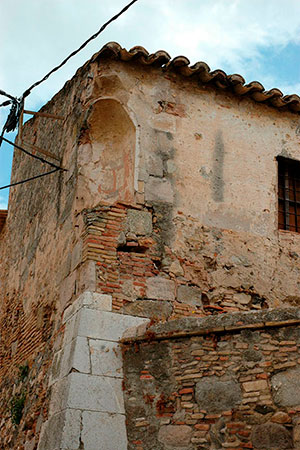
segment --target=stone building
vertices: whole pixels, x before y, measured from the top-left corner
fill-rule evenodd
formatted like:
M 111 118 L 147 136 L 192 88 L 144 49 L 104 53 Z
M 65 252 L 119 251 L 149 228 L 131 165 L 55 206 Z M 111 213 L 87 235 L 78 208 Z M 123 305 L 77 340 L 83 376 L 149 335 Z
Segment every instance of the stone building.
M 163 50 L 150 55 L 140 46 L 128 51 L 111 42 L 94 55 L 34 118 L 26 123 L 19 141 L 25 148 L 46 151 L 48 160 L 68 169 L 11 189 L 8 212 L 0 212 L 1 297 L 0 310 L 0 355 L 1 393 L 0 446 L 4 449 L 164 450 L 233 449 L 279 450 L 300 448 L 299 330 L 300 186 L 299 178 L 300 142 L 299 120 L 300 98 L 296 95 L 284 96 L 277 88 L 266 92 L 259 82 L 246 83 L 240 75 L 228 75 L 201 62 L 190 67 L 187 57 L 170 58 Z M 42 164 L 15 149 L 12 182 L 24 179 L 47 170 Z M 60 121 L 45 115 L 60 116 Z

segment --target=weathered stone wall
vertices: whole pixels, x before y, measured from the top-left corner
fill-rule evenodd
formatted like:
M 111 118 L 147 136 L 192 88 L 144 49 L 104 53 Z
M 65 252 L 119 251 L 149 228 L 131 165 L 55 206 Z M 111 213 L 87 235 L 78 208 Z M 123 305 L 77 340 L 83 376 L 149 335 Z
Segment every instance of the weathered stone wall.
M 78 150 L 79 170 L 77 210 L 94 209 L 99 203 L 99 193 L 104 201 L 125 201 L 133 205 L 144 205 L 156 215 L 161 230 L 160 275 L 168 279 L 174 278 L 191 288 L 202 292 L 202 303 L 233 311 L 297 304 L 300 297 L 298 288 L 300 243 L 299 234 L 277 230 L 277 159 L 278 155 L 299 159 L 299 137 L 296 133 L 298 122 L 295 114 L 280 111 L 201 85 L 172 73 L 163 75 L 161 69 L 148 70 L 136 63 L 127 64 L 110 61 L 96 73 L 85 98 L 85 107 L 89 108 L 85 132 Z M 106 144 L 105 133 L 109 133 L 113 116 L 120 122 L 120 128 L 115 133 L 113 149 Z M 114 183 L 115 179 L 122 188 L 119 192 Z M 115 167 L 117 159 L 123 169 Z M 103 130 L 97 134 L 97 123 Z M 118 157 L 121 146 L 125 151 Z M 102 152 L 102 164 L 99 156 L 100 148 Z
M 298 283 L 300 246 L 299 235 L 277 231 L 277 175 L 275 158 L 278 154 L 298 159 L 300 138 L 296 136 L 297 115 L 279 111 L 183 78 L 175 72 L 166 73 L 160 68 L 141 66 L 138 61 L 128 64 L 103 58 L 85 65 L 41 111 L 65 117 L 63 122 L 37 116 L 25 125 L 21 145 L 31 144 L 55 154 L 54 162 L 59 162 L 68 170 L 11 189 L 8 217 L 0 238 L 1 272 L 0 332 L 0 372 L 2 392 L 0 403 L 2 419 L 0 431 L 4 447 L 36 446 L 41 423 L 47 419 L 49 394 L 48 374 L 54 352 L 59 351 L 64 330 L 61 320 L 64 310 L 85 290 L 112 295 L 114 312 L 162 320 L 184 316 L 258 309 L 297 303 L 299 299 Z M 17 181 L 47 170 L 46 166 L 15 150 L 12 181 Z M 14 425 L 8 399 L 16 396 L 16 401 L 26 391 L 23 413 L 18 426 Z M 28 367 L 28 374 L 20 376 L 23 367 Z
M 31 120 L 24 127 L 22 145 L 33 144 L 56 155 L 55 159 L 48 157 L 49 161 L 67 166 L 70 171 L 63 173 L 58 173 L 12 188 L 10 192 L 8 217 L 0 238 L 0 258 L 1 262 L 0 279 L 1 292 L 0 297 L 0 328 L 1 332 L 0 349 L 0 448 L 6 449 L 23 448 L 30 450 L 37 447 L 42 422 L 46 420 L 48 412 L 49 394 L 48 381 L 53 351 L 60 346 L 61 332 L 60 316 L 64 306 L 59 304 L 61 283 L 71 270 L 72 252 L 77 240 L 76 233 L 76 219 L 72 213 L 72 206 L 75 196 L 74 187 L 76 183 L 76 164 L 72 167 L 68 160 L 76 161 L 76 144 L 80 126 L 80 109 L 76 92 L 81 80 L 77 79 L 73 84 L 65 87 L 63 91 L 44 107 L 42 111 L 66 117 L 63 124 L 59 121 L 38 117 Z M 14 154 L 12 181 L 19 181 L 52 169 L 16 150 Z
M 300 362 L 299 309 L 261 313 L 238 313 L 201 319 L 186 318 L 171 323 L 128 331 L 124 339 L 125 406 L 128 423 L 129 450 L 180 450 L 210 450 L 233 449 L 278 450 L 300 448 L 300 396 L 299 384 Z

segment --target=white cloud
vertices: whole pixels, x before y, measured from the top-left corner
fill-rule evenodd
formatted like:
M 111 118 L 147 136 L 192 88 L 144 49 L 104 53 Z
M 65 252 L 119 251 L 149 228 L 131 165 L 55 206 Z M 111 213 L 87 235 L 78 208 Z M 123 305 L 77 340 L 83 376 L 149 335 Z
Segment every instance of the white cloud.
M 241 73 L 249 82 L 255 73 L 257 78 L 267 78 L 262 49 L 282 48 L 291 43 L 300 43 L 300 4 L 299 0 L 228 0 L 140 0 L 113 24 L 86 49 L 40 87 L 34 90 L 28 101 L 28 106 L 43 103 L 53 95 L 75 71 L 82 64 L 107 41 L 114 40 L 129 48 L 135 45 L 143 45 L 151 52 L 163 48 L 173 56 L 184 54 L 193 62 L 204 59 L 213 69 L 222 68 L 227 71 Z M 122 8 L 129 0 L 85 0 L 27 0 L 1 0 L 0 5 L 1 29 L 1 56 L 0 87 L 18 96 L 33 82 L 37 80 L 98 29 L 102 23 Z M 269 77 L 276 83 L 276 73 Z

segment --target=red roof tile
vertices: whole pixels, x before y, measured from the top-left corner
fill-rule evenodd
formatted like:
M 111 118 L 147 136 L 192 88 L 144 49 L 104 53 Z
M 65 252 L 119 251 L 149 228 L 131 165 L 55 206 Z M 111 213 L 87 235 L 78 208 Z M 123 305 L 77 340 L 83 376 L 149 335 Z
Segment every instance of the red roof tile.
M 160 67 L 163 72 L 174 72 L 179 73 L 185 77 L 197 80 L 203 84 L 208 84 L 220 89 L 229 91 L 239 96 L 250 98 L 256 102 L 263 103 L 282 110 L 289 110 L 295 113 L 300 113 L 300 98 L 297 94 L 289 95 L 284 95 L 280 90 L 276 88 L 266 91 L 261 83 L 255 81 L 245 84 L 244 78 L 238 74 L 227 75 L 224 71 L 220 70 L 211 71 L 208 65 L 203 62 L 198 62 L 190 67 L 190 60 L 183 56 L 178 56 L 172 59 L 168 53 L 164 51 L 158 51 L 151 54 L 144 48 L 140 46 L 136 46 L 128 51 L 115 42 L 109 42 L 84 65 L 79 71 L 86 68 L 88 64 L 97 60 L 105 58 L 119 60 L 125 62 L 137 62 L 145 66 Z

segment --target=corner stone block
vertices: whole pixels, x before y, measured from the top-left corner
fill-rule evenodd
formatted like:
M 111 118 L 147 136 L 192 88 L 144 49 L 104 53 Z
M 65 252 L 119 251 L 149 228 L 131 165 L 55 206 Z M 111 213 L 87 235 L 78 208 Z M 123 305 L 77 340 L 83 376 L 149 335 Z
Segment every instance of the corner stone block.
M 150 176 L 148 181 L 145 187 L 145 200 L 151 202 L 163 202 L 172 204 L 174 200 L 174 194 L 172 185 L 170 181 L 163 178 L 158 178 Z
M 127 439 L 125 421 L 125 416 L 120 414 L 108 414 L 96 412 L 84 411 L 82 417 L 82 430 L 81 439 L 85 450 L 127 450 Z
M 112 307 L 112 297 L 109 295 L 86 291 L 79 296 L 65 311 L 63 317 L 63 324 L 68 320 L 83 307 L 87 307 L 87 308 L 100 310 L 107 311 L 111 311 Z
M 175 301 L 175 285 L 173 281 L 162 277 L 152 277 L 147 280 L 147 285 L 146 294 L 149 299 L 158 299 L 171 301 Z
M 76 278 L 76 272 L 74 271 L 62 281 L 60 289 L 59 300 L 59 309 L 60 311 L 64 310 L 64 309 L 66 305 L 71 299 L 74 294 L 75 290 Z
M 50 386 L 57 381 L 62 378 L 69 374 L 73 369 L 79 372 L 84 373 L 90 373 L 91 368 L 90 366 L 89 349 L 88 342 L 87 338 L 83 337 L 78 337 L 67 344 L 63 349 L 56 353 L 53 360 L 49 382 Z
M 54 415 L 42 425 L 41 433 L 38 446 L 38 450 L 59 450 L 63 449 L 74 450 L 78 450 L 80 444 L 81 422 L 81 410 L 71 410 L 67 409 Z
M 81 240 L 77 242 L 72 252 L 71 259 L 71 271 L 75 270 L 77 266 L 81 263 L 82 255 L 81 256 L 82 248 L 82 242 Z
M 73 372 L 65 378 L 53 385 L 50 409 L 50 415 L 62 411 L 67 408 L 112 413 L 125 414 L 122 386 L 122 380 L 116 378 L 90 375 Z
M 90 260 L 87 260 L 77 268 L 78 278 L 78 290 L 79 292 L 90 291 L 95 291 L 97 287 L 96 272 L 95 262 Z
M 121 349 L 118 343 L 113 342 L 109 341 L 89 339 L 89 343 L 91 358 L 91 373 L 94 375 L 99 375 L 111 377 L 121 378 L 123 377 L 122 362 L 122 358 Z
M 132 316 L 113 313 L 104 311 L 92 310 L 87 308 L 83 308 L 78 321 L 78 335 L 81 336 L 90 338 L 118 342 L 126 329 L 133 326 L 137 326 L 145 322 L 146 319 Z M 76 330 L 76 323 L 74 328 Z

